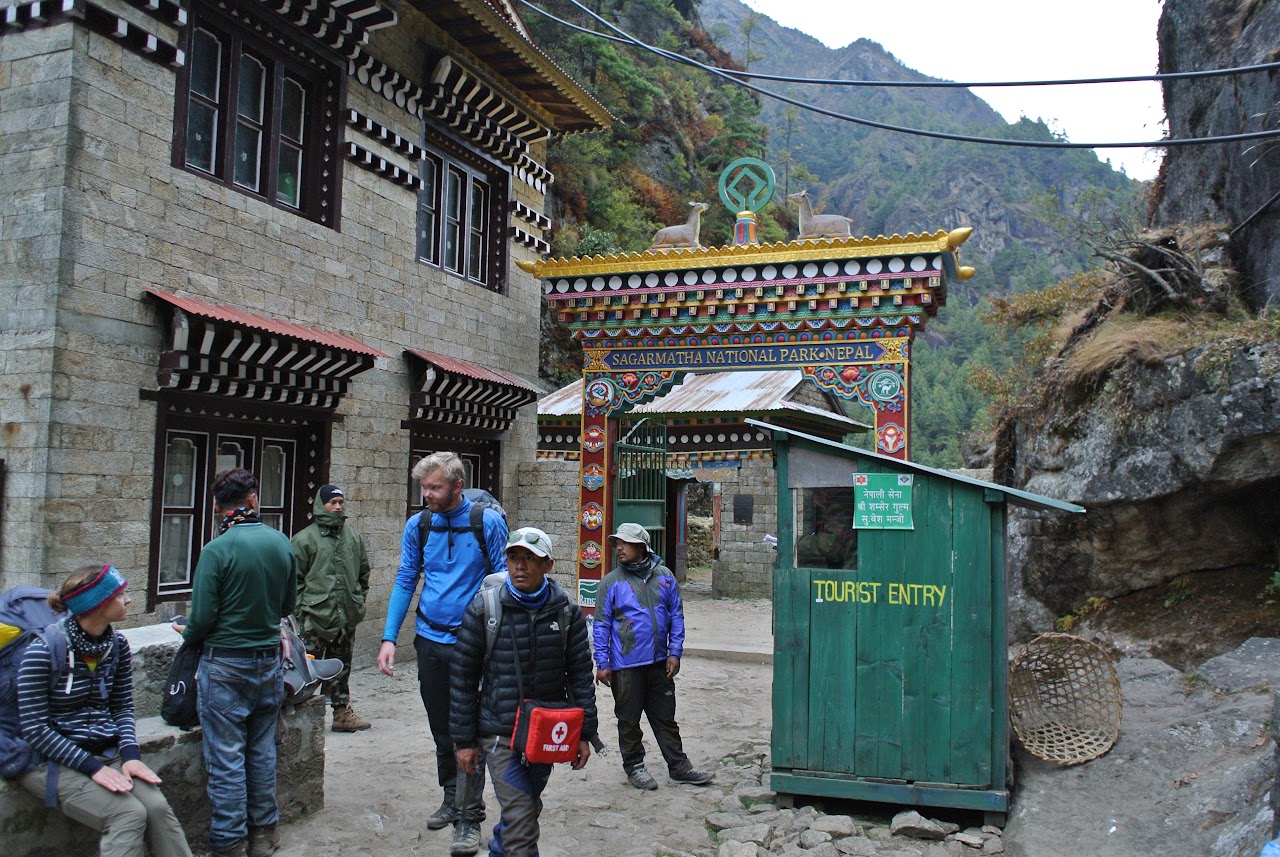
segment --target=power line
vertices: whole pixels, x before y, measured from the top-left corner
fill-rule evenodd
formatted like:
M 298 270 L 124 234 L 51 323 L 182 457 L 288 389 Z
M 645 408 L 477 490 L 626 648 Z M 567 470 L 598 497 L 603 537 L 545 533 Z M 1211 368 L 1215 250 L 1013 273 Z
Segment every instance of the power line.
M 711 66 L 643 42 L 586 7 L 578 0 L 567 1 L 592 18 L 619 35 L 612 36 L 577 25 L 558 17 L 526 0 L 521 3 L 557 23 L 588 35 L 637 47 L 664 58 L 700 69 L 756 93 L 819 115 L 880 130 L 949 141 L 1030 148 L 1055 149 L 1167 148 L 1280 137 L 1280 128 L 1272 130 L 1194 138 L 1169 138 L 1153 141 L 1089 143 L 1079 143 L 1063 140 L 1044 141 L 1007 139 L 955 134 L 899 126 L 842 113 L 806 103 L 738 78 L 758 75 Z M 1262 65 L 1228 69 L 1155 75 L 1133 80 L 1171 79 L 1177 76 L 1211 76 L 1280 67 L 1280 62 Z M 791 79 L 768 76 L 781 82 L 813 83 L 823 85 L 925 85 L 920 83 L 827 81 L 804 79 Z M 927 84 L 954 87 L 1036 85 L 1058 85 L 1072 83 L 1067 81 L 1019 84 L 1010 82 L 964 84 L 940 81 Z M 1129 82 L 1117 78 L 1078 82 Z
M 794 77 L 728 69 L 721 70 L 736 76 L 799 84 L 812 84 L 828 86 L 901 88 L 982 88 L 1086 85 L 1197 79 L 1275 70 L 1280 69 L 1280 62 L 1219 69 L 1113 77 L 1027 81 L 956 82 L 939 80 L 917 81 L 855 80 Z
M 1088 85 L 1198 79 L 1279 70 L 1280 62 L 1267 63 L 1216 69 L 1108 77 L 1017 81 L 988 81 L 960 82 L 941 80 L 908 81 L 896 80 L 858 80 L 786 76 L 715 66 L 707 66 L 736 77 L 787 83 L 845 87 L 888 88 L 952 88 L 956 89 Z M 623 44 L 633 45 L 637 42 L 589 29 L 555 17 L 527 0 L 520 0 L 524 5 L 559 23 L 583 33 Z

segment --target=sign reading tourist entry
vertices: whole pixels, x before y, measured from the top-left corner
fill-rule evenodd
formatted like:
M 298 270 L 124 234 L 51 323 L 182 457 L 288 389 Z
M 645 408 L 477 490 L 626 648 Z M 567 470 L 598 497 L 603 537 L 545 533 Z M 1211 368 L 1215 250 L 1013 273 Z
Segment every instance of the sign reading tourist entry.
M 854 529 L 898 529 L 913 530 L 912 505 L 913 476 L 909 474 L 869 474 L 855 473 L 854 478 Z
M 772 368 L 782 365 L 844 365 L 854 363 L 902 362 L 901 340 L 895 338 L 889 343 L 876 340 L 836 343 L 801 343 L 668 347 L 648 349 L 603 349 L 598 353 L 606 370 L 650 369 L 743 369 Z

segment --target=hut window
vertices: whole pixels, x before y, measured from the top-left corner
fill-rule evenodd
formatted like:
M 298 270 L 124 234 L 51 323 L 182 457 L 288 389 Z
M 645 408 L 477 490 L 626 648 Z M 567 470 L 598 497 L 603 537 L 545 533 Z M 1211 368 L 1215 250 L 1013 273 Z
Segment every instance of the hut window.
M 854 488 L 793 488 L 796 542 L 794 554 L 796 567 L 808 568 L 839 568 L 852 569 L 857 567 L 857 535 L 853 528 Z
M 432 149 L 428 143 L 421 165 L 422 190 L 419 199 L 418 230 L 418 256 L 420 262 L 438 267 L 497 292 L 502 292 L 507 248 L 504 229 L 506 188 L 501 171 L 456 152 Z

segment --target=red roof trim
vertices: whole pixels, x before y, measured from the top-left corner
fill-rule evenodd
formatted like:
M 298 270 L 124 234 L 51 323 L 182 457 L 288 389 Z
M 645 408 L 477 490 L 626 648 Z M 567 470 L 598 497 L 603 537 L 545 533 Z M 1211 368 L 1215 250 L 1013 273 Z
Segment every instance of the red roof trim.
M 532 392 L 537 396 L 541 396 L 543 391 L 515 375 L 478 364 L 422 350 L 409 349 L 408 353 L 447 372 L 464 375 L 479 380 L 501 385 L 515 387 Z
M 203 301 L 148 287 L 143 292 L 190 314 L 322 346 L 375 358 L 389 356 L 348 335 L 330 332 L 254 314 L 231 306 L 209 304 Z

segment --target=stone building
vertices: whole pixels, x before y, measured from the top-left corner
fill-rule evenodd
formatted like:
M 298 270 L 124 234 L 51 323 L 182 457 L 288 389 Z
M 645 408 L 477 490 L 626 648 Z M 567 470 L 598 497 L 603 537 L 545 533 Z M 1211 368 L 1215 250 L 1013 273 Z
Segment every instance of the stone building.
M 0 253 L 0 425 L 0 586 L 50 583 L 85 562 L 111 561 L 127 573 L 135 599 L 133 622 L 154 621 L 182 609 L 201 546 L 216 534 L 207 485 L 215 471 L 242 464 L 260 476 L 263 519 L 289 534 L 306 524 L 316 488 L 328 480 L 347 488 L 351 519 L 365 536 L 375 570 L 371 617 L 385 606 L 405 518 L 420 502 L 407 474 L 414 458 L 438 448 L 462 452 L 473 483 L 497 494 L 518 515 L 517 467 L 534 454 L 536 387 L 539 287 L 513 263 L 545 252 L 546 141 L 553 135 L 593 131 L 613 121 L 605 109 L 542 53 L 507 0 L 308 0 L 53 0 L 9 5 L 0 26 Z
M 800 369 L 692 374 L 663 395 L 629 410 L 626 420 L 661 419 L 667 425 L 667 502 L 664 558 L 676 574 L 683 576 L 687 508 L 686 488 L 695 482 L 712 483 L 712 589 L 718 597 L 771 597 L 775 550 L 763 538 L 777 533 L 776 481 L 769 433 L 744 423 L 751 417 L 837 441 L 870 428 L 846 416 L 839 401 L 803 379 Z M 557 570 L 569 576 L 575 574 L 582 395 L 582 384 L 579 380 L 543 397 L 538 404 L 537 462 L 521 465 L 520 480 L 523 495 L 536 498 L 524 512 L 545 523 L 555 538 Z

